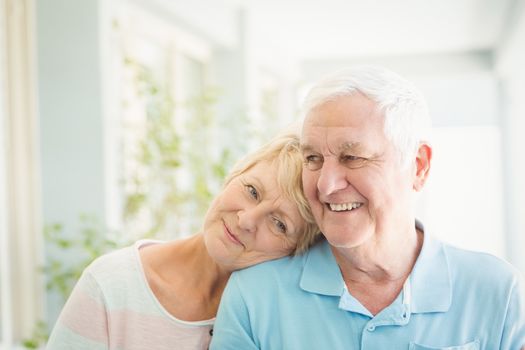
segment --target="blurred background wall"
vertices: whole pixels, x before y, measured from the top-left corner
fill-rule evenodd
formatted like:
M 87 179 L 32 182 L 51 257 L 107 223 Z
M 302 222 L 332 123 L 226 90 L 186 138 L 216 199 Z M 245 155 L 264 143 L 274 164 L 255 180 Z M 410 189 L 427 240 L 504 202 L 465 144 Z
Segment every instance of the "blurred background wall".
M 144 236 L 171 240 L 197 231 L 207 202 L 220 187 L 222 177 L 236 159 L 277 132 L 300 120 L 299 105 L 309 86 L 322 76 L 353 64 L 378 64 L 391 69 L 414 81 L 427 97 L 434 124 L 434 161 L 429 182 L 421 196 L 418 214 L 432 234 L 459 246 L 501 256 L 525 273 L 525 154 L 525 91 L 525 3 L 520 0 L 392 0 L 388 1 L 338 0 L 198 0 L 190 1 L 175 0 L 0 0 L 0 349 L 42 346 L 48 328 L 52 326 L 70 289 L 84 265 L 98 255 Z

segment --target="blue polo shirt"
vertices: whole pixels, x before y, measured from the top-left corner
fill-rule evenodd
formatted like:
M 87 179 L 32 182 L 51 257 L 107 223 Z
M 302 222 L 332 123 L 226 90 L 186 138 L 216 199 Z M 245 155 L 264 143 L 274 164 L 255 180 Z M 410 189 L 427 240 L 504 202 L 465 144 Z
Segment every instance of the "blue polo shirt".
M 328 243 L 323 240 L 302 256 L 276 260 L 233 273 L 223 295 L 215 325 L 211 348 L 216 350 L 285 349 L 446 349 L 450 350 L 499 349 L 519 350 L 525 343 L 525 286 L 522 276 L 510 264 L 489 254 L 468 251 L 447 245 L 425 234 L 422 249 L 411 274 L 402 291 L 392 304 L 374 316 L 348 292 Z

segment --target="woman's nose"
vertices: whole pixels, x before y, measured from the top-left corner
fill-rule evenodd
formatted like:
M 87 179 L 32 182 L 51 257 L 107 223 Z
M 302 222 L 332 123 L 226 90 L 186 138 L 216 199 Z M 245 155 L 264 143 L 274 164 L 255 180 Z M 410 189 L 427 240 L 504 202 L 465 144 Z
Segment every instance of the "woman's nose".
M 260 218 L 260 213 L 257 207 L 253 207 L 245 209 L 238 211 L 238 223 L 241 230 L 251 233 L 254 233 L 257 229 L 257 225 Z

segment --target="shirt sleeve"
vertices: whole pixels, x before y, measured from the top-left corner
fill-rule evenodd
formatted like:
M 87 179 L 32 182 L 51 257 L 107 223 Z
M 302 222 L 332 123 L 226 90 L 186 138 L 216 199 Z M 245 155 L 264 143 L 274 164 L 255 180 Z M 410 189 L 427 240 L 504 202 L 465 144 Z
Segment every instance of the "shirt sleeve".
M 507 309 L 507 313 L 505 321 L 500 349 L 510 350 L 519 349 L 525 350 L 525 282 L 522 276 L 518 275 L 512 288 Z
M 86 270 L 77 283 L 62 310 L 49 338 L 46 349 L 53 350 L 71 349 L 82 350 L 105 350 L 109 348 L 108 331 L 108 319 L 103 294 L 95 278 Z
M 254 350 L 259 348 L 253 338 L 249 312 L 238 284 L 237 275 L 233 274 L 230 279 L 222 297 L 221 302 L 215 324 L 210 350 L 236 350 L 240 349 L 247 350 Z

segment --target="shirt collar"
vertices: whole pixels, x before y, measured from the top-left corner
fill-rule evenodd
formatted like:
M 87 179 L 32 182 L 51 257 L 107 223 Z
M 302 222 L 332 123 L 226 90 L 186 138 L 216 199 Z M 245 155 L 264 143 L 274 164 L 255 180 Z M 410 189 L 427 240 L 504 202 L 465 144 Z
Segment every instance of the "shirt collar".
M 411 292 L 412 298 L 410 307 L 411 313 L 444 312 L 448 310 L 451 304 L 452 296 L 452 288 L 449 267 L 443 244 L 426 232 L 421 251 L 410 276 L 411 282 Z M 318 294 L 334 296 L 342 296 L 345 286 L 338 266 L 327 241 L 324 239 L 309 250 L 306 257 L 303 272 L 301 277 L 300 286 L 305 291 Z M 415 225 L 423 231 L 422 224 L 418 220 Z
M 425 233 L 422 249 L 410 276 L 411 282 L 411 292 L 412 296 L 411 307 L 411 313 L 440 312 L 444 312 L 448 310 L 451 304 L 452 298 L 452 290 L 449 266 L 443 243 L 434 238 L 431 234 Z
M 305 291 L 318 294 L 334 296 L 341 296 L 344 289 L 344 283 L 338 266 L 327 241 L 325 238 L 310 249 L 307 254 L 300 282 L 300 287 Z

